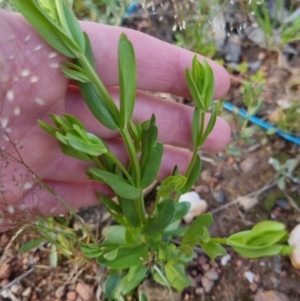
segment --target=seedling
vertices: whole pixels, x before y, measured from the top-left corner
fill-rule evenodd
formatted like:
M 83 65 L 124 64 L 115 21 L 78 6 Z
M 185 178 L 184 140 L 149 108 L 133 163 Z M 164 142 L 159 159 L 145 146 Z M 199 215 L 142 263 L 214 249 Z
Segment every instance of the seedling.
M 93 259 L 110 270 L 103 289 L 107 298 L 123 300 L 125 295 L 132 293 L 150 272 L 155 281 L 179 291 L 190 285 L 191 281 L 185 272 L 186 265 L 195 255 L 193 248 L 198 244 L 213 261 L 217 256 L 227 254 L 222 245 L 231 246 L 234 250 L 244 256 L 252 258 L 290 253 L 292 248 L 285 244 L 288 234 L 284 225 L 278 222 L 263 222 L 258 224 L 251 230 L 241 232 L 226 238 L 212 238 L 208 230 L 213 221 L 212 214 L 199 215 L 189 227 L 183 227 L 179 222 L 189 211 L 191 205 L 187 202 L 178 202 L 180 195 L 190 190 L 199 176 L 201 169 L 201 159 L 197 151 L 203 144 L 214 127 L 217 116 L 217 109 L 213 101 L 214 85 L 214 77 L 213 72 L 207 61 L 199 62 L 196 55 L 193 60 L 191 69 L 187 68 L 185 74 L 188 87 L 195 103 L 192 127 L 193 155 L 185 176 L 179 174 L 176 165 L 172 174 L 162 182 L 152 207 L 146 211 L 142 190 L 147 187 L 156 179 L 161 163 L 164 148 L 162 143 L 157 141 L 158 133 L 155 116 L 142 123 L 133 117 L 137 79 L 135 55 L 133 46 L 125 34 L 121 34 L 118 47 L 119 71 L 120 107 L 117 107 L 97 74 L 92 50 L 88 35 L 81 30 L 79 23 L 67 5 L 62 1 L 39 1 L 40 5 L 33 0 L 13 0 L 14 5 L 32 25 L 48 44 L 72 61 L 66 61 L 60 68 L 67 78 L 77 81 L 84 100 L 99 123 L 112 130 L 118 131 L 124 142 L 130 163 L 126 166 L 116 157 L 102 139 L 87 131 L 83 123 L 74 116 L 66 114 L 62 116 L 51 114 L 52 126 L 39 119 L 39 125 L 59 143 L 64 154 L 91 163 L 86 174 L 91 179 L 109 185 L 116 195 L 116 201 L 102 194 L 96 192 L 99 199 L 116 222 L 104 231 L 102 241 L 79 242 L 79 249 L 86 258 Z M 207 110 L 212 110 L 206 127 L 204 120 Z M 171 241 L 175 237 L 181 238 L 181 245 L 177 246 Z M 140 293 L 140 300 L 146 300 L 146 296 Z

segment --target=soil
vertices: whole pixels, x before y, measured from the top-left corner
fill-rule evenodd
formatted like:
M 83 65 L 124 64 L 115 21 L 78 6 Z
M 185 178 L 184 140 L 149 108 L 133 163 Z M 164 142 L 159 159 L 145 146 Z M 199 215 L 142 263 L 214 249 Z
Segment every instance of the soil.
M 299 158 L 300 152 L 299 147 L 274 135 L 267 135 L 264 130 L 257 128 L 246 139 L 242 139 L 240 133 L 241 127 L 236 117 L 225 110 L 222 115 L 230 122 L 232 129 L 232 141 L 227 149 L 217 154 L 202 154 L 204 163 L 200 178 L 193 189 L 208 202 L 208 210 L 214 213 L 214 224 L 210 229 L 213 236 L 227 236 L 237 231 L 248 229 L 260 221 L 270 219 L 285 222 L 289 231 L 300 222 L 300 186 L 287 179 L 285 191 L 281 191 L 276 185 L 277 173 L 268 162 L 271 157 L 277 158 L 282 162 L 289 158 Z M 81 257 L 71 260 L 64 256 L 58 257 L 58 267 L 51 267 L 49 263 L 50 245 L 46 244 L 21 255 L 18 251 L 22 244 L 35 235 L 26 231 L 10 244 L 13 232 L 0 234 L 0 251 L 4 260 L 0 268 L 0 300 L 57 300 L 74 300 L 78 301 L 91 300 L 103 300 L 101 294 L 106 271 L 102 269 L 93 261 L 86 262 Z M 179 300 L 198 300 L 249 301 L 284 300 L 295 301 L 300 300 L 300 272 L 293 268 L 288 257 L 276 257 L 251 260 L 241 257 L 228 248 L 229 257 L 217 259 L 214 263 L 197 248 L 197 255 L 187 268 L 187 274 L 191 277 L 193 285 L 175 298 Z M 265 49 L 247 41 L 242 50 L 241 62 L 257 59 L 266 81 L 260 96 L 266 101 L 258 114 L 261 118 L 267 120 L 279 110 L 278 101 L 289 98 L 290 94 L 299 92 L 300 86 L 295 85 L 292 93 L 288 88 L 291 82 L 299 82 L 300 64 L 299 53 L 290 60 L 284 59 L 282 53 Z M 154 1 L 154 10 L 141 7 L 136 10 L 133 16 L 124 21 L 124 25 L 153 35 L 170 43 L 175 43 L 174 24 L 179 24 L 181 20 L 174 20 L 174 12 L 173 1 L 163 1 L 161 6 Z M 241 73 L 233 70 L 232 75 L 232 86 L 225 100 L 245 109 L 240 90 L 242 79 L 248 79 L 251 72 Z M 96 218 L 85 211 L 81 216 L 93 225 L 104 225 L 110 219 L 103 219 L 103 208 L 93 208 L 90 212 L 98 212 Z M 145 285 L 157 296 L 165 296 L 162 288 L 152 283 L 148 278 Z M 191 101 L 167 95 L 162 96 L 191 105 Z M 299 177 L 300 172 L 298 167 L 293 175 Z M 244 203 L 238 202 L 238 198 L 244 196 Z M 10 289 L 2 290 L 7 284 Z M 152 201 L 150 192 L 148 201 Z

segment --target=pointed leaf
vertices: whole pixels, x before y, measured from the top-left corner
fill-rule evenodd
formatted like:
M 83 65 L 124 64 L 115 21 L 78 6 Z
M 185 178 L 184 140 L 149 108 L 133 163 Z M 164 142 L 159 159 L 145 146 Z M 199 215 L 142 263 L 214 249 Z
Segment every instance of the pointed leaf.
M 140 225 L 140 221 L 138 217 L 138 213 L 136 209 L 135 203 L 133 200 L 123 199 L 122 198 L 121 206 L 122 204 L 122 209 L 123 213 L 127 220 L 133 227 L 137 227 Z
M 79 50 L 69 37 L 65 33 L 38 5 L 35 1 L 31 0 L 11 0 L 16 8 L 27 20 L 35 29 L 42 37 L 46 42 L 60 53 L 70 58 L 75 58 Z
M 165 267 L 165 273 L 168 280 L 171 286 L 175 288 L 176 290 L 180 292 L 185 288 L 191 285 L 191 281 L 189 277 L 187 276 L 183 265 L 179 264 L 169 265 L 171 264 L 166 264 Z
M 57 131 L 56 129 L 52 127 L 48 124 L 41 120 L 38 120 L 39 125 L 49 134 L 55 137 L 56 137 L 56 131 Z
M 47 240 L 43 237 L 40 237 L 40 238 L 24 243 L 19 250 L 20 253 L 24 253 L 27 252 L 32 249 L 37 247 L 42 243 L 46 241 Z
M 118 51 L 119 75 L 120 99 L 120 112 L 121 122 L 120 126 L 123 130 L 126 125 L 130 120 L 132 115 L 135 103 L 136 91 L 136 64 L 134 51 L 133 47 L 131 43 L 128 39 L 125 34 L 122 33 L 119 40 Z
M 195 161 L 195 163 L 192 169 L 190 174 L 187 179 L 187 181 L 184 187 L 181 189 L 180 190 L 182 194 L 187 192 L 190 191 L 191 188 L 198 179 L 201 171 L 202 166 L 202 162 L 199 155 L 197 155 L 197 157 Z
M 147 247 L 142 245 L 137 245 L 139 246 L 121 246 L 119 249 L 117 257 L 112 261 L 110 261 L 101 256 L 98 257 L 98 263 L 99 263 L 107 267 L 114 269 L 126 269 L 139 264 L 140 262 L 140 257 L 146 257 L 147 255 Z
M 91 167 L 88 174 L 90 177 L 101 182 L 105 183 L 112 188 L 117 195 L 119 195 L 124 198 L 129 199 L 134 199 L 138 197 L 140 195 L 141 191 L 135 187 L 126 182 L 123 178 L 115 174 L 106 171 Z
M 145 226 L 142 231 L 143 234 L 149 236 L 154 236 L 159 234 L 162 233 L 165 228 L 169 225 L 172 220 L 175 211 L 175 207 L 173 199 L 170 198 L 165 200 L 158 204 L 157 213 L 152 219 L 148 220 Z
M 200 246 L 205 253 L 209 256 L 212 261 L 218 256 L 223 256 L 227 254 L 227 252 L 220 244 L 216 243 L 212 243 L 208 242 L 209 243 L 201 242 L 200 241 Z
M 193 247 L 198 243 L 200 242 L 201 238 L 204 234 L 203 228 L 207 228 L 212 224 L 213 220 L 212 215 L 209 213 L 206 214 L 203 214 L 197 217 L 194 221 L 188 228 L 185 233 L 182 240 L 182 244 L 186 244 L 191 246 L 192 247 Z
M 112 130 L 118 130 L 119 128 L 118 122 L 117 122 L 109 109 L 105 103 L 104 99 L 102 98 L 106 96 L 104 96 L 99 94 L 94 84 L 90 83 L 86 83 L 78 82 L 78 85 L 85 101 L 90 110 L 91 111 L 98 121 L 100 121 L 103 125 Z

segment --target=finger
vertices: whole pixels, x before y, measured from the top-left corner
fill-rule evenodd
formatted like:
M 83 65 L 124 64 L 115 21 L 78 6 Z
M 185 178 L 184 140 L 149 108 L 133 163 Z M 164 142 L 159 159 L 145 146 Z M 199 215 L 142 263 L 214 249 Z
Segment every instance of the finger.
M 118 62 L 117 53 L 118 41 L 121 33 L 125 33 L 133 44 L 137 61 L 138 79 L 138 89 L 164 92 L 185 97 L 190 97 L 184 75 L 186 67 L 191 67 L 191 63 L 195 53 L 175 46 L 159 40 L 140 32 L 129 29 L 87 22 L 81 22 L 82 29 L 87 32 L 90 37 L 97 67 L 100 77 L 107 86 L 114 86 L 118 85 Z M 208 60 L 208 61 L 214 72 L 215 80 L 215 91 L 214 98 L 217 99 L 225 95 L 229 89 L 230 79 L 226 70 L 214 61 Z M 203 62 L 203 57 L 199 55 L 199 60 Z
M 152 117 L 150 116 L 154 113 L 156 117 L 159 130 L 159 141 L 168 144 L 180 147 L 192 149 L 193 147 L 191 133 L 193 109 L 187 106 L 168 100 L 163 99 L 138 91 L 134 115 L 142 122 Z M 87 126 L 87 129 L 104 138 L 109 138 L 118 135 L 116 132 L 109 131 L 102 126 L 99 126 L 99 122 L 94 118 L 83 101 L 78 89 L 74 87 L 68 90 L 66 98 L 66 108 L 67 112 L 76 116 Z M 221 118 L 217 118 L 215 127 L 209 136 L 202 148 L 205 151 L 217 152 L 225 147 L 230 138 L 230 129 L 228 123 Z M 118 88 L 111 88 L 109 91 L 115 101 L 118 102 L 119 96 Z M 209 119 L 210 114 L 206 114 L 206 125 Z
M 33 217 L 42 216 L 46 217 L 51 216 L 55 216 L 62 213 L 68 212 L 71 207 L 74 210 L 84 206 L 96 205 L 99 201 L 96 192 L 112 198 L 113 192 L 105 184 L 89 180 L 77 180 L 81 178 L 80 173 L 74 181 L 72 176 L 69 176 L 69 181 L 58 181 L 59 176 L 55 176 L 55 180 L 47 179 L 43 180 L 55 194 L 51 193 L 47 190 L 43 189 L 37 194 L 36 192 L 34 196 L 32 194 L 36 187 L 26 193 L 22 201 L 24 205 L 25 211 L 28 215 Z M 185 174 L 189 162 L 191 158 L 191 153 L 186 150 L 182 150 L 166 147 L 161 168 L 158 177 L 158 181 L 172 174 L 175 165 L 177 165 L 180 173 Z M 69 205 L 67 207 L 61 200 L 61 199 Z

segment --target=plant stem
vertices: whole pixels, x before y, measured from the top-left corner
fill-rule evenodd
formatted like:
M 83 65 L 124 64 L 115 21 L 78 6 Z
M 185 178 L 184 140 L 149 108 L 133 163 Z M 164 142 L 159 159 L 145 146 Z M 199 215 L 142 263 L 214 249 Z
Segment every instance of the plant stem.
M 135 187 L 140 188 L 141 184 L 141 172 L 134 144 L 127 128 L 120 130 L 120 133 L 126 146 L 127 152 L 129 156 L 133 171 L 133 178 L 135 186 Z M 142 189 L 140 189 L 140 194 L 138 198 L 134 200 L 140 222 L 143 224 L 145 221 L 146 217 L 146 213 L 144 201 L 142 191 Z
M 104 101 L 109 109 L 109 110 L 113 116 L 117 124 L 118 124 L 119 111 L 118 111 L 117 107 L 113 101 L 112 102 L 111 97 L 103 84 L 99 78 L 96 72 L 88 60 L 85 55 L 76 59 L 79 59 L 78 60 L 85 70 L 87 72 L 88 76 L 95 85 L 98 90 L 98 91 L 102 96 Z
M 227 238 L 221 238 L 215 237 L 217 238 L 211 238 L 209 241 L 209 243 L 218 243 L 224 245 L 228 244 L 227 243 Z

